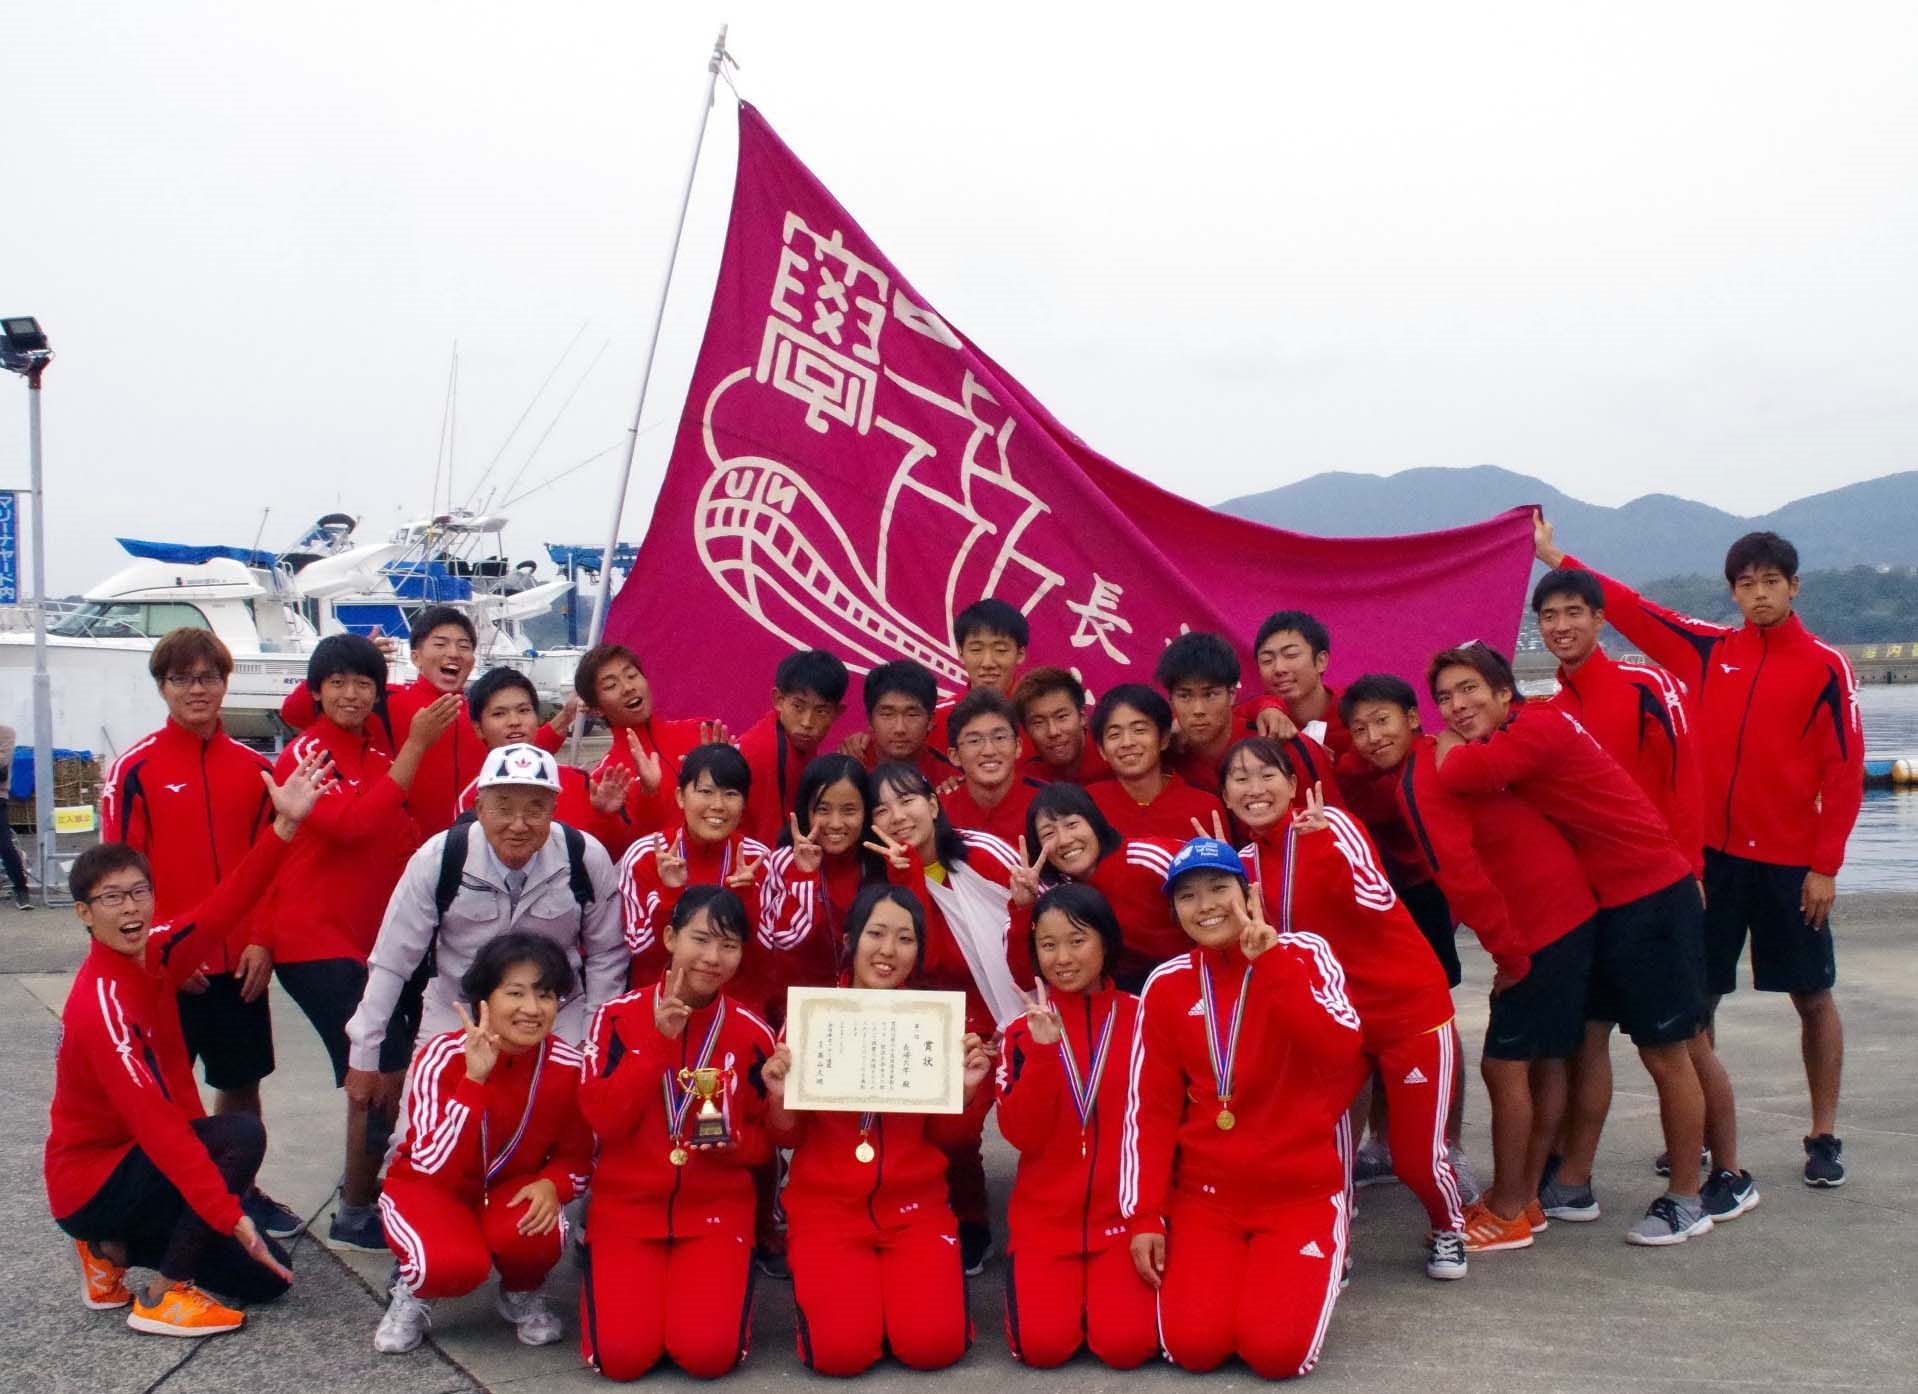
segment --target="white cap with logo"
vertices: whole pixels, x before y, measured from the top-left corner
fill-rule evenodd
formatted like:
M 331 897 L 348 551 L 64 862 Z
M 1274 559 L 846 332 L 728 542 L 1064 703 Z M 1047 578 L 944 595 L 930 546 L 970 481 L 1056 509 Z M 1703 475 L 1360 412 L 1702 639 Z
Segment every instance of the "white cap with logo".
M 533 786 L 560 792 L 561 788 L 557 763 L 552 755 L 531 744 L 515 743 L 499 747 L 489 752 L 484 761 L 476 783 L 477 789 L 508 785 Z

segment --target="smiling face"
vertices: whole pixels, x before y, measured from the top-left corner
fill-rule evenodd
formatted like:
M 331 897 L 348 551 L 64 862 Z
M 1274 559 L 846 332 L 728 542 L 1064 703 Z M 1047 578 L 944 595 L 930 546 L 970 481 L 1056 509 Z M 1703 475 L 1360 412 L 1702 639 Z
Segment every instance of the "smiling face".
M 1076 770 L 1082 758 L 1086 736 L 1085 713 L 1066 691 L 1053 691 L 1027 702 L 1023 714 L 1025 729 L 1038 755 L 1049 765 L 1061 770 Z
M 663 943 L 669 957 L 668 979 L 676 971 L 679 975 L 680 996 L 691 1005 L 702 1006 L 711 1000 L 738 973 L 745 946 L 739 937 L 714 929 L 704 908 L 694 912 L 681 928 L 667 931 Z
M 1222 797 L 1228 809 L 1248 827 L 1256 831 L 1275 825 L 1288 811 L 1294 791 L 1294 781 L 1283 769 L 1256 758 L 1250 751 L 1240 750 L 1232 758 L 1224 773 Z
M 1087 992 L 1097 988 L 1103 976 L 1105 962 L 1104 941 L 1096 931 L 1074 921 L 1063 910 L 1051 909 L 1039 917 L 1033 931 L 1037 966 L 1044 980 L 1053 988 L 1068 992 Z
M 137 868 L 124 868 L 107 873 L 94 884 L 86 900 L 75 904 L 75 912 L 94 940 L 115 952 L 130 957 L 139 957 L 145 949 L 153 905 L 153 890 L 149 874 Z
M 488 700 L 481 712 L 476 727 L 484 744 L 490 749 L 508 744 L 532 742 L 540 724 L 537 708 L 530 694 L 519 687 L 503 687 Z
M 1408 711 L 1394 702 L 1370 700 L 1355 702 L 1347 726 L 1355 749 L 1374 766 L 1383 770 L 1397 769 L 1403 762 L 1420 730 L 1417 710 Z
M 1024 660 L 1026 651 L 1009 635 L 987 631 L 975 631 L 969 635 L 959 649 L 959 659 L 968 676 L 971 686 L 989 688 L 1004 693 L 1009 692 L 1018 669 Z
M 1733 597 L 1746 621 L 1753 626 L 1766 627 L 1780 623 L 1790 616 L 1793 602 L 1799 592 L 1799 578 L 1786 576 L 1784 572 L 1775 566 L 1748 568 L 1739 574 L 1732 586 Z
M 1238 877 L 1221 870 L 1201 869 L 1186 873 L 1173 885 L 1170 897 L 1174 913 L 1186 935 L 1201 947 L 1220 948 L 1237 941 L 1250 922 L 1247 889 Z
M 953 733 L 952 757 L 970 785 L 987 790 L 997 790 L 1009 786 L 1014 776 L 1018 745 L 1017 735 L 1012 725 L 1002 715 L 985 713 L 974 718 L 961 730 Z
M 876 702 L 869 715 L 874 749 L 881 761 L 915 762 L 926 746 L 933 714 L 918 700 L 899 693 L 887 693 Z
M 539 786 L 499 785 L 479 790 L 475 800 L 476 818 L 489 844 L 500 861 L 511 870 L 526 866 L 549 839 L 557 797 L 552 791 Z
M 844 711 L 844 704 L 828 702 L 807 691 L 782 693 L 775 690 L 773 704 L 776 716 L 793 750 L 805 756 L 813 753 Z
M 596 712 L 615 728 L 638 727 L 649 721 L 651 715 L 649 682 L 636 664 L 626 658 L 614 658 L 602 664 L 595 675 L 593 687 Z
M 1232 708 L 1235 689 L 1201 679 L 1185 679 L 1173 685 L 1168 693 L 1179 729 L 1191 747 L 1208 751 L 1229 740 L 1232 732 Z
M 1313 652 L 1310 642 L 1296 631 L 1282 630 L 1268 636 L 1255 655 L 1264 689 L 1290 703 L 1309 698 L 1320 689 L 1330 654 Z
M 828 855 L 844 855 L 856 849 L 864 838 L 866 813 L 863 790 L 850 780 L 842 779 L 824 788 L 811 807 L 808 834 Z
M 891 785 L 884 785 L 876 791 L 876 801 L 873 811 L 873 824 L 876 829 L 914 849 L 928 863 L 937 859 L 935 841 L 938 806 L 936 798 L 916 791 L 903 790 Z
M 378 686 L 372 678 L 361 674 L 335 673 L 323 678 L 317 695 L 320 709 L 328 719 L 347 731 L 359 731 L 373 711 L 378 695 Z
M 195 659 L 178 671 L 167 672 L 160 681 L 160 692 L 174 721 L 190 730 L 203 730 L 217 720 L 227 688 L 227 679 L 216 667 L 202 659 Z
M 1142 780 L 1158 772 L 1162 755 L 1169 743 L 1169 733 L 1162 732 L 1149 716 L 1133 707 L 1122 703 L 1111 711 L 1101 737 L 1101 750 L 1116 775 L 1123 779 Z
M 411 651 L 411 658 L 414 665 L 433 687 L 444 693 L 461 693 L 475 665 L 475 650 L 473 640 L 461 626 L 446 623 L 430 630 Z
M 1589 657 L 1595 647 L 1604 622 L 1602 611 L 1595 611 L 1581 598 L 1569 592 L 1546 596 L 1536 615 L 1541 638 L 1547 648 L 1567 670 L 1575 669 Z
M 902 986 L 910 976 L 918 957 L 919 937 L 911 915 L 902 907 L 887 899 L 876 903 L 853 948 L 852 986 L 859 988 L 892 988 Z
M 1059 816 L 1040 812 L 1034 819 L 1034 827 L 1042 843 L 1050 839 L 1052 847 L 1047 860 L 1059 872 L 1075 879 L 1082 879 L 1095 869 L 1099 861 L 1100 849 L 1097 834 L 1089 820 L 1078 814 Z
M 688 835 L 702 842 L 716 844 L 729 839 L 742 821 L 746 795 L 740 790 L 723 788 L 714 782 L 710 772 L 702 771 L 692 783 L 679 786 L 675 797 L 683 813 Z
M 514 1052 L 536 1047 L 551 1032 L 560 1004 L 559 996 L 552 987 L 539 985 L 538 966 L 529 960 L 509 964 L 500 981 L 486 999 L 490 1029 L 501 1037 L 502 1045 Z
M 1442 669 L 1437 675 L 1434 684 L 1435 700 L 1450 729 L 1465 740 L 1483 739 L 1500 728 L 1509 716 L 1513 695 L 1509 689 L 1494 689 L 1476 669 L 1461 664 Z

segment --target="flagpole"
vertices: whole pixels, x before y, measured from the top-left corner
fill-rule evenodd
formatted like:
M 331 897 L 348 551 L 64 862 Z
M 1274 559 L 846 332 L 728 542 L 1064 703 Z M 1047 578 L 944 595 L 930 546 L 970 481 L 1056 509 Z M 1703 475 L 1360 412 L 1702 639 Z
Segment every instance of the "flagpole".
M 588 646 L 598 643 L 603 635 L 609 606 L 615 554 L 655 353 L 663 325 L 668 293 L 687 216 L 703 141 L 722 65 L 729 58 L 725 47 L 727 26 L 721 25 L 708 65 L 709 80 L 700 111 L 694 147 L 685 180 L 679 211 L 660 286 L 651 333 L 643 358 L 639 393 L 628 436 L 624 458 L 615 491 L 593 613 L 590 620 Z M 580 730 L 575 724 L 575 743 Z

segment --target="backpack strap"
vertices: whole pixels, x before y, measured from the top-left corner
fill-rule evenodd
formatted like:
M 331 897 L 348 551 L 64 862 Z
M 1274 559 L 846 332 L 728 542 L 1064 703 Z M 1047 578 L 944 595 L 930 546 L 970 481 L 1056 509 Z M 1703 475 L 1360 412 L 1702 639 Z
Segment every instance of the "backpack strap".
M 445 836 L 434 897 L 435 911 L 434 937 L 436 940 L 443 917 L 457 897 L 467 857 L 469 838 L 475 815 L 470 811 L 460 815 L 448 828 Z
M 585 837 L 581 831 L 567 824 L 561 824 L 568 860 L 569 888 L 579 908 L 579 932 L 583 935 L 585 931 L 585 917 L 587 909 L 597 899 L 585 861 Z

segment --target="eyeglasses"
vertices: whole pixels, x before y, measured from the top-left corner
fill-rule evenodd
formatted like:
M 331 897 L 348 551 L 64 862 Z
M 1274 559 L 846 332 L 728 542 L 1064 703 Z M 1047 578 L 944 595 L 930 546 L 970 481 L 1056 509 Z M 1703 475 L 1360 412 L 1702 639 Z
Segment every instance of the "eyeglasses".
M 226 683 L 225 676 L 217 672 L 202 671 L 191 673 L 168 673 L 163 680 L 168 687 L 178 690 L 190 690 L 195 688 L 212 689 L 223 687 Z
M 142 883 L 129 888 L 111 888 L 85 898 L 82 902 L 111 910 L 121 908 L 130 902 L 150 903 L 154 896 L 154 887 L 149 883 Z
M 1002 748 L 1012 746 L 1016 740 L 1015 734 L 1009 730 L 999 730 L 988 733 L 970 733 L 960 738 L 957 743 L 959 748 L 968 752 L 975 752 L 988 748 Z

